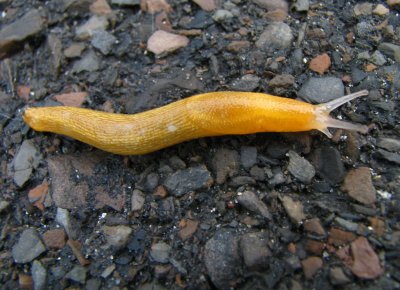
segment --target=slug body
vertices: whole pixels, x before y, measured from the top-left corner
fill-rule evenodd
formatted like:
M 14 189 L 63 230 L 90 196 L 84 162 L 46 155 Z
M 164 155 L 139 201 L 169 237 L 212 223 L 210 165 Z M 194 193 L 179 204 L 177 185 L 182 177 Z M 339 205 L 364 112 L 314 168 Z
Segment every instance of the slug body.
M 50 107 L 28 108 L 24 113 L 24 121 L 32 128 L 37 131 L 52 132 L 68 136 L 109 152 L 125 155 L 136 155 L 149 153 L 185 141 L 202 137 L 235 134 L 248 134 L 260 132 L 289 132 L 306 131 L 314 129 L 320 130 L 330 137 L 328 127 L 342 128 L 364 132 L 368 131 L 366 126 L 339 121 L 329 117 L 329 112 L 344 103 L 357 97 L 368 94 L 366 90 L 351 95 L 345 96 L 328 103 L 320 105 L 315 105 L 295 100 L 260 93 L 238 92 L 215 92 L 196 95 L 152 110 L 132 115 L 108 113 L 73 107 Z

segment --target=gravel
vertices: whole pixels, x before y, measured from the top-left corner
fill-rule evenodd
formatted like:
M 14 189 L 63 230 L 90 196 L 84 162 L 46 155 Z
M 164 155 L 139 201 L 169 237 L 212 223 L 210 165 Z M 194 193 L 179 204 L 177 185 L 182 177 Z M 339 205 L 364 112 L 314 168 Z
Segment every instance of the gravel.
M 2 257 L 0 283 L 4 289 L 126 289 L 332 289 L 337 288 L 398 289 L 400 278 L 398 263 L 400 188 L 399 102 L 400 72 L 398 1 L 327 1 L 323 2 L 274 0 L 226 1 L 49 0 L 45 1 L 1 1 L 0 38 L 0 173 L 0 241 Z M 369 126 L 368 134 L 335 129 L 331 139 L 317 131 L 218 136 L 213 128 L 207 128 L 207 137 L 184 142 L 144 156 L 117 156 L 61 135 L 32 130 L 22 120 L 23 111 L 28 107 L 70 105 L 115 113 L 138 113 L 198 94 L 216 91 L 253 91 L 316 103 L 323 103 L 362 89 L 369 89 L 369 95 L 347 103 L 331 112 L 332 117 Z M 48 184 L 48 193 L 39 200 L 34 196 L 41 184 Z M 227 122 L 238 116 L 228 113 L 223 120 Z M 189 110 L 186 122 L 192 124 Z

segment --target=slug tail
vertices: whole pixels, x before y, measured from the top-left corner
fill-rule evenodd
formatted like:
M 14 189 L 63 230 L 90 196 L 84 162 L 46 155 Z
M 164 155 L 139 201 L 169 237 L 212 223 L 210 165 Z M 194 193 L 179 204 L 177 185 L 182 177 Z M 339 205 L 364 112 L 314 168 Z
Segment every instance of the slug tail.
M 358 92 L 347 95 L 323 104 L 317 105 L 315 109 L 316 124 L 316 128 L 330 138 L 333 136 L 327 128 L 338 128 L 347 130 L 356 131 L 364 134 L 368 132 L 368 127 L 364 125 L 360 124 L 356 124 L 348 122 L 335 119 L 329 116 L 329 113 L 340 106 L 346 103 L 359 97 L 368 95 L 368 90 L 363 90 Z

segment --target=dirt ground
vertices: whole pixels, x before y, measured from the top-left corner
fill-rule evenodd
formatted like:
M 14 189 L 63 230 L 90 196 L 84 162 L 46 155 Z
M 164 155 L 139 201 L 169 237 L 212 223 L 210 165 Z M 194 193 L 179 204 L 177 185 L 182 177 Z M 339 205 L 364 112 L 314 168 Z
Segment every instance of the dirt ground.
M 1 155 L 0 204 L 0 289 L 326 289 L 400 289 L 400 139 L 399 106 L 400 71 L 400 0 L 381 1 L 239 0 L 54 0 L 42 1 L 0 0 L 0 103 Z M 294 133 L 268 133 L 203 138 L 186 142 L 145 155 L 123 156 L 105 152 L 65 136 L 33 131 L 21 118 L 28 107 L 59 106 L 64 105 L 118 113 L 138 113 L 204 92 L 223 91 L 245 91 L 262 92 L 312 103 L 323 103 L 365 88 L 369 93 L 331 112 L 334 118 L 369 126 L 366 134 L 331 128 L 332 139 L 317 131 Z

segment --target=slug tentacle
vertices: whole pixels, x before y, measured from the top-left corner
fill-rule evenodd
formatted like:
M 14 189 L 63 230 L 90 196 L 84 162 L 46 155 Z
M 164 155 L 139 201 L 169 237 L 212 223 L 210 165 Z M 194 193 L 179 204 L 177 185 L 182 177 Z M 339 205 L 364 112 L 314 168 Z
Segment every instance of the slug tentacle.
M 348 122 L 335 119 L 329 116 L 329 113 L 340 106 L 354 99 L 359 97 L 368 95 L 368 90 L 363 90 L 358 92 L 347 95 L 323 104 L 318 105 L 315 107 L 315 111 L 316 129 L 322 132 L 330 138 L 332 137 L 332 135 L 327 128 L 337 128 L 356 131 L 366 134 L 369 130 L 367 126 Z

